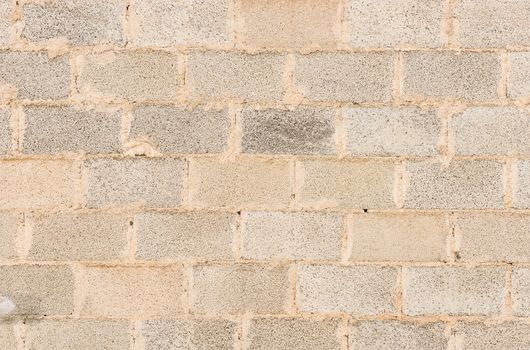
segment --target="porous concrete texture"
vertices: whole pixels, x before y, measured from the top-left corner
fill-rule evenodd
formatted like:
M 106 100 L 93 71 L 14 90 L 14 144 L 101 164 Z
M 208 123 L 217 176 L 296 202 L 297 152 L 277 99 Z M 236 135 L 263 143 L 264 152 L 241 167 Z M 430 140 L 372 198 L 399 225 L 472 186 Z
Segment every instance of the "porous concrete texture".
M 0 0 L 0 350 L 307 350 L 529 350 L 530 339 L 530 0 Z M 16 308 L 5 316 L 6 297 Z
M 346 148 L 348 153 L 357 156 L 397 156 L 401 155 L 418 156 L 433 156 L 437 154 L 437 149 L 442 127 L 442 122 L 435 109 L 405 108 L 387 108 L 353 108 L 345 110 Z

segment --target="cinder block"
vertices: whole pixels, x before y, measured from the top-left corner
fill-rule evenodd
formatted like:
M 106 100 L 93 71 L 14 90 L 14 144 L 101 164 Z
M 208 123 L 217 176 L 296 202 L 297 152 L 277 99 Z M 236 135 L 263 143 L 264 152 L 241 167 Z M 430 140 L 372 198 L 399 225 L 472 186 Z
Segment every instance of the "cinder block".
M 194 267 L 193 276 L 192 309 L 193 313 L 218 313 L 229 314 L 250 312 L 271 314 L 285 312 L 289 303 L 289 279 L 287 266 L 275 266 L 256 264 L 238 264 L 229 266 L 215 265 Z
M 442 123 L 435 109 L 422 109 L 413 107 L 399 108 L 384 107 L 382 108 L 352 108 L 345 111 L 345 121 L 347 137 L 346 146 L 348 153 L 357 156 L 437 156 L 437 147 L 441 135 Z
M 513 193 L 514 207 L 519 208 L 530 208 L 530 161 L 526 160 L 519 160 L 516 165 L 516 174 L 511 175 L 516 179 L 512 180 L 513 184 Z
M 0 53 L 0 85 L 16 91 L 16 97 L 20 99 L 41 100 L 62 99 L 67 98 L 69 94 L 70 74 L 70 68 L 67 56 L 59 56 L 51 59 L 46 52 L 28 52 L 4 51 Z
M 11 148 L 12 141 L 11 134 L 12 133 L 10 121 L 11 116 L 11 112 L 9 108 L 4 107 L 0 107 L 0 154 L 6 154 L 10 152 Z
M 173 266 L 163 267 L 150 267 L 128 266 L 126 267 L 89 267 L 84 270 L 85 287 L 84 292 L 85 296 L 82 302 L 81 316 L 123 318 L 140 317 L 144 318 L 155 317 L 171 317 L 183 312 L 183 295 L 186 287 L 184 282 L 182 268 Z
M 95 260 L 103 261 L 119 259 L 127 255 L 127 230 L 130 222 L 125 214 L 120 214 L 100 212 L 89 212 L 76 214 L 63 213 L 53 214 L 26 214 L 26 227 L 32 232 L 31 245 L 27 258 L 33 260 L 58 261 Z
M 30 320 L 25 323 L 26 331 L 24 335 L 24 340 L 26 347 L 36 350 L 54 350 L 77 349 L 95 349 L 118 350 L 128 349 L 130 345 L 129 322 L 125 320 L 100 320 L 82 319 L 74 320 L 70 319 L 66 320 L 47 320 Z
M 471 350 L 481 350 L 485 349 L 492 350 L 507 350 L 526 349 L 530 347 L 530 327 L 529 323 L 513 321 L 515 322 L 493 323 L 485 323 L 473 322 L 469 323 L 459 322 L 455 328 L 454 333 L 454 338 L 456 343 L 461 344 L 462 349 Z
M 512 107 L 477 107 L 467 109 L 462 113 L 451 118 L 449 125 L 454 136 L 455 153 L 461 155 L 517 155 L 521 154 L 525 155 L 530 153 L 530 142 L 527 136 L 530 132 L 530 114 L 525 110 Z
M 141 339 L 145 345 L 145 350 L 176 349 L 232 350 L 234 347 L 238 326 L 235 322 L 223 319 L 180 319 L 178 320 L 153 320 L 143 321 L 141 327 Z
M 334 123 L 335 111 L 331 109 L 300 108 L 292 111 L 275 109 L 256 110 L 246 109 L 241 112 L 242 136 L 242 150 L 247 153 L 278 154 L 335 154 L 335 128 Z
M 236 226 L 236 214 L 217 212 L 197 211 L 195 212 L 181 212 L 175 213 L 153 212 L 143 213 L 136 216 L 135 221 L 137 240 L 137 251 L 136 256 L 141 259 L 149 260 L 182 259 L 194 258 L 203 259 L 217 259 L 224 260 L 233 258 L 233 242 Z
M 241 41 L 244 46 L 256 48 L 331 48 L 336 47 L 339 40 L 340 29 L 339 25 L 341 21 L 339 9 L 340 1 L 336 0 L 324 1 L 315 0 L 297 1 L 288 1 L 276 0 L 272 1 L 252 0 L 242 0 L 241 5 Z
M 324 101 L 353 102 L 357 103 L 366 102 L 387 102 L 392 100 L 392 86 L 394 66 L 394 54 L 384 52 L 368 53 L 346 53 L 342 52 L 328 53 L 319 52 L 306 55 L 297 55 L 294 73 L 294 81 L 298 91 L 304 95 L 308 100 Z
M 479 213 L 473 214 L 459 214 L 456 220 L 457 248 L 459 257 L 464 261 L 478 262 L 491 261 L 518 262 L 526 262 L 530 261 L 530 237 L 528 233 L 530 230 L 530 216 L 523 214 L 495 213 Z
M 403 46 L 408 47 L 438 47 L 442 45 L 442 40 L 440 32 L 444 8 L 444 0 L 425 1 L 421 0 L 369 0 L 367 1 L 350 1 L 347 6 L 347 17 L 349 21 L 350 41 L 351 45 L 358 48 L 375 47 L 386 47 L 390 48 Z
M 11 29 L 10 31 L 11 23 L 11 18 L 12 8 L 13 2 L 9 0 L 2 0 L 0 3 L 0 44 L 5 45 L 9 44 Z
M 5 322 L 0 323 L 0 347 L 3 349 L 9 350 L 13 350 L 17 349 L 17 340 L 15 336 L 14 328 L 14 324 L 10 322 L 7 322 L 3 321 Z
M 514 315 L 519 316 L 526 317 L 530 316 L 530 268 L 517 268 L 513 270 L 512 277 L 512 307 Z
M 289 162 L 285 160 L 240 159 L 235 161 L 221 161 L 209 158 L 197 158 L 190 161 L 189 171 L 190 177 L 190 193 L 191 203 L 198 206 L 241 207 L 258 207 L 265 206 L 269 209 L 286 207 L 291 199 L 289 173 Z
M 117 204 L 136 204 L 141 203 L 149 207 L 175 207 L 180 204 L 182 195 L 182 183 L 185 170 L 185 162 L 180 159 L 165 158 L 163 159 L 151 158 L 141 159 L 94 159 L 86 162 L 88 188 L 87 203 L 88 207 L 96 207 Z
M 209 110 L 198 108 L 192 110 L 167 106 L 143 106 L 133 110 L 130 135 L 130 139 L 146 139 L 153 143 L 155 147 L 163 153 L 220 153 L 226 149 L 229 136 L 230 120 L 227 110 Z
M 297 162 L 296 171 L 298 192 L 297 197 L 298 203 L 303 206 L 354 208 L 394 208 L 393 196 L 394 164 L 390 161 L 362 161 L 358 162 L 330 160 L 309 160 Z
M 72 314 L 74 306 L 74 299 L 75 279 L 73 273 L 69 266 L 25 265 L 11 265 L 7 266 L 0 266 L 0 295 L 10 298 L 14 303 L 16 308 L 12 314 L 23 316 L 49 316 L 56 315 L 67 316 Z
M 431 209 L 442 208 L 446 209 L 455 208 L 502 208 L 504 204 L 503 199 L 503 165 L 500 161 L 486 160 L 453 160 L 448 166 L 430 161 L 410 162 L 405 162 L 406 179 L 408 184 L 406 189 L 404 207 L 408 208 Z
M 161 51 L 151 51 L 147 52 L 107 52 L 99 54 L 88 54 L 80 58 L 79 73 L 77 84 L 80 93 L 90 97 L 102 97 L 114 99 L 123 99 L 136 101 L 153 100 L 172 100 L 176 98 L 179 85 L 178 56 L 173 54 Z
M 411 267 L 405 269 L 404 274 L 403 311 L 408 315 L 477 315 L 492 316 L 500 314 L 504 305 L 505 268 L 494 266 L 484 267 Z
M 242 237 L 243 241 L 242 254 L 244 258 L 263 260 L 280 259 L 299 260 L 297 259 L 324 260 L 336 260 L 340 258 L 341 250 L 341 239 L 343 227 L 342 220 L 342 215 L 334 213 L 304 212 L 247 212 L 242 214 Z
M 100 112 L 79 107 L 40 107 L 36 106 L 24 108 L 25 120 L 25 127 L 23 135 L 22 149 L 24 153 L 39 154 L 49 154 L 65 152 L 74 152 L 83 151 L 87 153 L 117 153 L 121 151 L 120 133 L 121 127 L 121 112 Z
M 530 98 L 530 52 L 509 52 L 510 75 L 507 87 L 507 94 L 509 98 L 517 99 L 518 98 Z
M 251 350 L 282 350 L 286 349 L 295 350 L 313 349 L 326 350 L 341 350 L 339 335 L 339 319 L 309 319 L 289 317 L 290 318 L 263 317 L 261 318 L 255 318 L 251 320 L 246 341 L 247 343 L 246 349 Z
M 0 162 L 0 208 L 4 209 L 23 208 L 41 208 L 63 206 L 73 206 L 76 200 L 79 185 L 78 170 L 72 162 L 64 160 L 23 160 L 19 161 L 4 161 Z
M 17 214 L 8 212 L 0 212 L 0 260 L 11 259 L 17 257 L 16 245 L 17 237 L 17 228 L 19 219 Z
M 302 265 L 298 267 L 297 303 L 300 310 L 306 312 L 344 312 L 359 315 L 373 315 L 396 312 L 394 301 L 397 285 L 397 270 L 391 267 L 377 266 L 345 266 L 323 265 Z
M 189 53 L 188 62 L 187 83 L 191 89 L 191 97 L 197 99 L 220 99 L 233 98 L 253 101 L 270 100 L 276 101 L 281 100 L 283 93 L 283 73 L 286 58 L 284 54 L 268 53 L 262 53 L 254 55 L 236 52 L 197 52 Z
M 69 43 L 78 46 L 83 45 L 106 44 L 124 45 L 124 40 L 122 27 L 124 23 L 125 9 L 124 3 L 119 0 L 99 0 L 95 1 L 73 0 L 62 0 L 55 2 L 30 3 L 23 5 L 24 27 L 22 36 L 32 42 L 39 42 L 52 39 L 59 40 L 67 39 Z
M 530 32 L 527 30 L 530 25 L 530 3 L 525 0 L 499 1 L 498 0 L 481 2 L 480 4 L 473 0 L 462 0 L 457 3 L 454 11 L 456 20 L 458 24 L 458 40 L 461 45 L 465 47 L 480 48 L 498 48 L 518 46 L 526 46 L 530 45 Z
M 448 219 L 445 215 L 431 214 L 405 213 L 385 214 L 352 214 L 348 225 L 352 241 L 351 261 L 447 261 L 446 245 L 450 230 Z
M 448 345 L 448 340 L 445 331 L 446 325 L 440 322 L 432 323 L 419 323 L 388 320 L 389 321 L 362 321 L 353 323 L 350 339 L 350 346 L 352 349 L 375 350 L 389 350 L 394 349 L 417 350 L 431 349 L 434 350 L 446 350 Z
M 404 73 L 401 90 L 402 98 L 408 101 L 429 100 L 455 100 L 480 101 L 491 101 L 497 99 L 497 91 L 501 76 L 500 56 L 496 53 L 444 51 L 440 52 L 403 52 L 404 62 Z
M 157 0 L 153 1 L 133 0 L 131 6 L 134 30 L 133 43 L 140 46 L 198 45 L 207 45 L 224 44 L 231 40 L 231 34 L 229 24 L 230 7 L 231 3 L 226 0 L 220 0 L 213 2 L 198 0 L 186 0 L 177 2 L 170 0 Z

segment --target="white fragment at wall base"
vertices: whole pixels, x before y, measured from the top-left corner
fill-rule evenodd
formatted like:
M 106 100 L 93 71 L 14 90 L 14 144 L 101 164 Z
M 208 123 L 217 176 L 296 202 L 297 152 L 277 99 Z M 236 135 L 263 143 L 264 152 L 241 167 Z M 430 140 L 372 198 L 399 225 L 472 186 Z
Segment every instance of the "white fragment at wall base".
M 1 298 L 0 299 L 0 317 L 6 316 L 7 315 L 12 312 L 15 308 L 15 305 L 9 298 L 3 297 Z

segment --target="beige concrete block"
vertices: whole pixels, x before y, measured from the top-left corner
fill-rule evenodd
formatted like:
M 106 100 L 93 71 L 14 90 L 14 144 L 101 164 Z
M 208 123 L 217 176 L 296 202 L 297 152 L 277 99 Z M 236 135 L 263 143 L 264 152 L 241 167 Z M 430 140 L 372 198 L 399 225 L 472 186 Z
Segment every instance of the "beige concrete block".
M 492 316 L 500 314 L 504 306 L 505 280 L 506 271 L 504 267 L 491 266 L 483 267 L 411 267 L 405 269 L 404 274 L 403 311 L 408 315 L 479 315 Z
M 400 108 L 384 107 L 382 108 L 350 108 L 345 111 L 345 121 L 347 138 L 346 145 L 348 153 L 357 156 L 434 156 L 438 153 L 437 149 L 442 130 L 442 123 L 435 109 L 423 109 L 412 107 Z
M 11 299 L 16 307 L 12 314 L 22 316 L 49 316 L 58 315 L 67 316 L 72 314 L 74 307 L 74 298 L 75 280 L 74 275 L 70 267 L 61 265 L 56 266 L 40 265 L 10 265 L 8 266 L 0 266 L 0 295 Z
M 128 159 L 94 159 L 86 162 L 87 180 L 88 186 L 87 203 L 88 207 L 97 207 L 109 205 L 143 204 L 149 207 L 175 207 L 181 204 L 183 178 L 186 166 L 184 160 L 169 158 L 146 158 L 138 159 L 130 158 Z
M 196 108 L 192 110 L 167 106 L 142 106 L 133 111 L 131 124 L 130 139 L 147 140 L 163 153 L 220 153 L 226 149 L 229 136 L 230 118 L 226 109 L 217 111 L 200 108 Z
M 0 325 L 0 346 L 2 349 L 9 350 L 16 350 L 17 348 L 17 340 L 15 336 L 14 328 L 14 324 L 10 322 L 3 321 Z
M 70 72 L 68 57 L 63 55 L 51 59 L 46 52 L 28 52 L 2 51 L 0 54 L 0 88 L 7 91 L 5 94 L 8 98 L 13 90 L 14 96 L 20 99 L 41 100 L 62 99 L 67 98 L 69 94 Z
M 42 107 L 36 106 L 24 108 L 25 120 L 25 127 L 22 140 L 22 149 L 24 153 L 37 154 L 49 154 L 67 152 L 76 152 L 83 151 L 87 153 L 121 153 L 121 143 L 120 138 L 122 117 L 120 112 L 100 112 L 77 107 Z
M 199 158 L 190 160 L 189 170 L 190 186 L 190 197 L 192 205 L 205 206 L 234 207 L 265 207 L 269 209 L 286 207 L 291 199 L 289 173 L 290 163 L 285 160 L 240 159 L 233 161 L 221 161 L 210 158 Z
M 206 266 L 195 266 L 193 273 L 193 282 L 192 309 L 194 313 L 217 313 L 230 314 L 250 312 L 255 313 L 281 313 L 287 310 L 289 303 L 289 279 L 287 266 L 275 266 L 256 264 L 238 264 L 227 266 L 218 265 Z
M 340 258 L 341 250 L 341 238 L 343 230 L 342 215 L 333 213 L 303 212 L 247 212 L 242 214 L 242 254 L 244 258 L 261 260 L 282 259 L 297 260 L 301 259 L 318 260 L 336 260 Z
M 76 320 L 69 319 L 65 320 L 31 320 L 26 323 L 26 331 L 24 337 L 25 344 L 28 349 L 37 350 L 65 350 L 88 349 L 123 350 L 129 349 L 131 337 L 129 333 L 130 326 L 129 321 L 123 320 L 98 320 L 82 319 Z
M 397 214 L 353 214 L 350 218 L 348 225 L 352 242 L 352 251 L 350 259 L 354 261 L 445 261 L 449 258 L 446 251 L 447 240 L 450 233 L 448 218 L 444 215 L 411 213 Z
M 453 208 L 502 208 L 504 204 L 503 199 L 504 192 L 503 175 L 503 165 L 500 161 L 486 160 L 453 160 L 448 166 L 430 161 L 412 162 L 405 162 L 406 184 L 404 207 L 409 208 L 429 209 L 442 208 L 446 209 Z
M 439 350 L 444 350 L 448 349 L 448 339 L 445 333 L 446 325 L 440 322 L 434 323 L 424 323 L 404 322 L 390 320 L 386 321 L 362 321 L 353 323 L 350 338 L 350 346 L 352 349 L 375 350 L 390 350 L 394 349 L 411 350 L 422 350 L 426 349 Z
M 331 109 L 300 108 L 292 111 L 276 109 L 256 110 L 246 109 L 241 112 L 242 136 L 241 146 L 244 153 L 281 154 L 335 154 L 335 128 L 334 123 L 335 111 Z
M 238 330 L 238 326 L 235 322 L 223 319 L 181 319 L 179 320 L 151 320 L 142 322 L 141 329 L 141 340 L 145 345 L 145 350 L 176 349 L 193 349 L 216 350 L 230 350 L 234 349 L 234 344 Z
M 396 293 L 398 275 L 396 268 L 379 266 L 347 266 L 325 265 L 301 265 L 298 268 L 297 303 L 299 310 L 306 312 L 344 312 L 359 315 L 375 315 L 385 313 L 391 313 L 396 311 L 394 300 Z
M 336 47 L 339 40 L 340 29 L 339 24 L 341 20 L 339 11 L 340 1 L 336 0 L 324 1 L 315 0 L 295 1 L 276 0 L 272 1 L 256 0 L 242 0 L 241 5 L 241 40 L 243 45 L 255 48 L 311 48 Z
M 530 316 L 530 268 L 514 268 L 512 275 L 512 308 L 514 315 L 519 316 L 526 317 Z
M 182 268 L 170 266 L 166 267 L 152 267 L 129 266 L 125 267 L 89 267 L 84 270 L 84 298 L 81 312 L 82 316 L 97 317 L 130 318 L 135 317 L 147 318 L 152 317 L 171 317 L 183 312 L 183 295 L 186 289 L 183 275 Z
M 101 261 L 119 259 L 128 255 L 127 248 L 127 232 L 129 225 L 128 217 L 124 214 L 119 214 L 100 212 L 74 214 L 65 213 L 51 214 L 30 214 L 26 216 L 26 229 L 31 232 L 31 244 L 28 254 L 28 259 L 34 260 L 55 261 L 97 260 Z
M 17 241 L 17 230 L 19 219 L 19 215 L 14 213 L 6 212 L 0 212 L 0 260 L 8 259 L 12 259 L 17 257 L 16 243 Z
M 236 214 L 219 212 L 195 211 L 197 212 L 183 212 L 175 213 L 153 212 L 143 213 L 136 216 L 135 221 L 137 241 L 137 249 L 136 256 L 141 259 L 148 260 L 181 259 L 197 258 L 202 259 L 218 259 L 223 260 L 233 258 L 233 243 L 236 227 Z
M 308 160 L 297 162 L 296 174 L 297 178 L 297 199 L 299 204 L 305 206 L 351 208 L 391 208 L 395 207 L 393 200 L 394 164 L 390 161 L 361 161 L 357 162 L 330 160 Z
M 434 100 L 457 100 L 480 101 L 491 101 L 497 99 L 497 93 L 501 78 L 500 54 L 484 52 L 454 52 L 450 51 L 436 52 L 413 52 L 403 52 L 404 64 L 403 80 L 401 88 L 401 97 L 408 101 L 414 101 L 427 99 Z
M 530 32 L 527 30 L 530 25 L 530 4 L 525 0 L 520 0 L 504 1 L 500 0 L 486 1 L 478 3 L 473 0 L 462 0 L 457 3 L 454 11 L 456 20 L 458 25 L 458 40 L 461 45 L 465 47 L 480 48 L 498 48 L 516 46 L 528 46 L 530 43 Z
M 339 335 L 339 319 L 319 319 L 297 318 L 290 317 L 284 318 L 263 317 L 251 319 L 246 341 L 248 350 L 281 350 L 285 349 L 296 350 L 310 349 L 329 350 L 341 350 Z
M 231 38 L 231 29 L 229 25 L 231 3 L 226 0 L 219 0 L 214 2 L 198 0 L 186 0 L 176 2 L 172 0 L 153 0 L 149 1 L 133 0 L 131 4 L 134 31 L 133 43 L 140 46 L 203 45 L 226 44 Z
M 294 73 L 294 81 L 298 91 L 304 95 L 308 100 L 324 101 L 353 102 L 357 103 L 366 102 L 387 102 L 392 100 L 392 85 L 394 65 L 392 54 L 383 52 L 369 53 L 347 53 L 343 52 L 327 53 L 318 52 L 306 55 L 297 55 Z
M 4 45 L 9 43 L 11 30 L 10 31 L 11 23 L 11 18 L 13 2 L 10 0 L 2 0 L 0 3 L 0 44 Z
M 13 208 L 41 208 L 57 206 L 72 206 L 76 201 L 79 189 L 79 170 L 72 162 L 64 160 L 23 160 L 19 161 L 6 161 L 0 162 L 0 208 L 10 209 Z
M 513 321 L 515 322 L 493 323 L 487 323 L 471 322 L 469 323 L 459 322 L 455 328 L 454 333 L 455 344 L 461 344 L 462 349 L 471 350 L 481 350 L 485 349 L 492 350 L 521 350 L 530 347 L 530 327 L 529 323 Z
M 455 153 L 461 155 L 509 155 L 530 154 L 530 142 L 527 136 L 530 132 L 530 114 L 525 110 L 512 107 L 477 107 L 467 109 L 462 113 L 451 118 L 449 125 L 453 132 Z
M 456 221 L 457 251 L 460 258 L 464 261 L 480 262 L 489 261 L 520 262 L 525 262 L 530 261 L 530 237 L 528 233 L 530 230 L 530 216 L 524 214 L 492 213 L 462 214 L 458 215 Z
M 96 96 L 115 99 L 123 99 L 135 101 L 156 100 L 172 100 L 176 98 L 179 85 L 178 56 L 170 53 L 160 51 L 138 52 L 127 52 L 107 52 L 99 54 L 90 54 L 83 56 L 79 59 L 77 86 L 80 93 L 90 97 Z
M 189 53 L 188 60 L 188 68 L 186 81 L 191 89 L 191 97 L 197 99 L 224 99 L 229 98 L 255 101 L 272 100 L 276 101 L 281 100 L 283 92 L 283 73 L 286 58 L 284 54 L 268 53 L 253 54 L 255 55 L 236 52 L 197 52 Z
M 530 52 L 510 52 L 509 56 L 510 74 L 507 86 L 507 96 L 514 99 L 521 98 L 525 99 L 530 98 Z
M 517 208 L 530 208 L 530 161 L 526 160 L 521 160 L 516 163 L 515 167 L 515 174 L 512 174 L 513 190 L 513 199 L 514 203 L 513 206 Z
M 5 107 L 0 107 L 0 154 L 5 154 L 11 152 L 12 139 L 11 135 L 12 131 L 10 119 L 11 119 L 11 112 L 9 108 Z
M 354 1 L 348 2 L 346 10 L 349 23 L 350 39 L 350 45 L 360 48 L 371 47 L 385 47 L 392 48 L 401 46 L 410 47 L 438 47 L 442 45 L 441 29 L 445 4 L 443 0 L 370 0 L 366 1 Z
M 125 17 L 124 3 L 119 0 L 98 0 L 94 1 L 74 0 L 60 0 L 55 2 L 31 3 L 23 5 L 24 28 L 21 36 L 32 42 L 40 42 L 48 40 L 66 40 L 71 44 L 76 46 L 100 44 L 107 44 L 124 45 L 123 28 Z

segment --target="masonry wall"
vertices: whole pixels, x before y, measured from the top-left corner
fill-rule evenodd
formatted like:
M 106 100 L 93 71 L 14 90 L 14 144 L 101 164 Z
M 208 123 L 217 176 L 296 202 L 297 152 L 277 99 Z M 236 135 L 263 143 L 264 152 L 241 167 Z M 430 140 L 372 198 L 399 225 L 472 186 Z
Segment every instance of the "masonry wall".
M 177 349 L 338 349 L 530 349 L 530 0 L 125 0 L 0 0 L 0 296 L 12 298 L 16 311 L 0 322 L 0 349 L 71 349 L 154 350 Z

